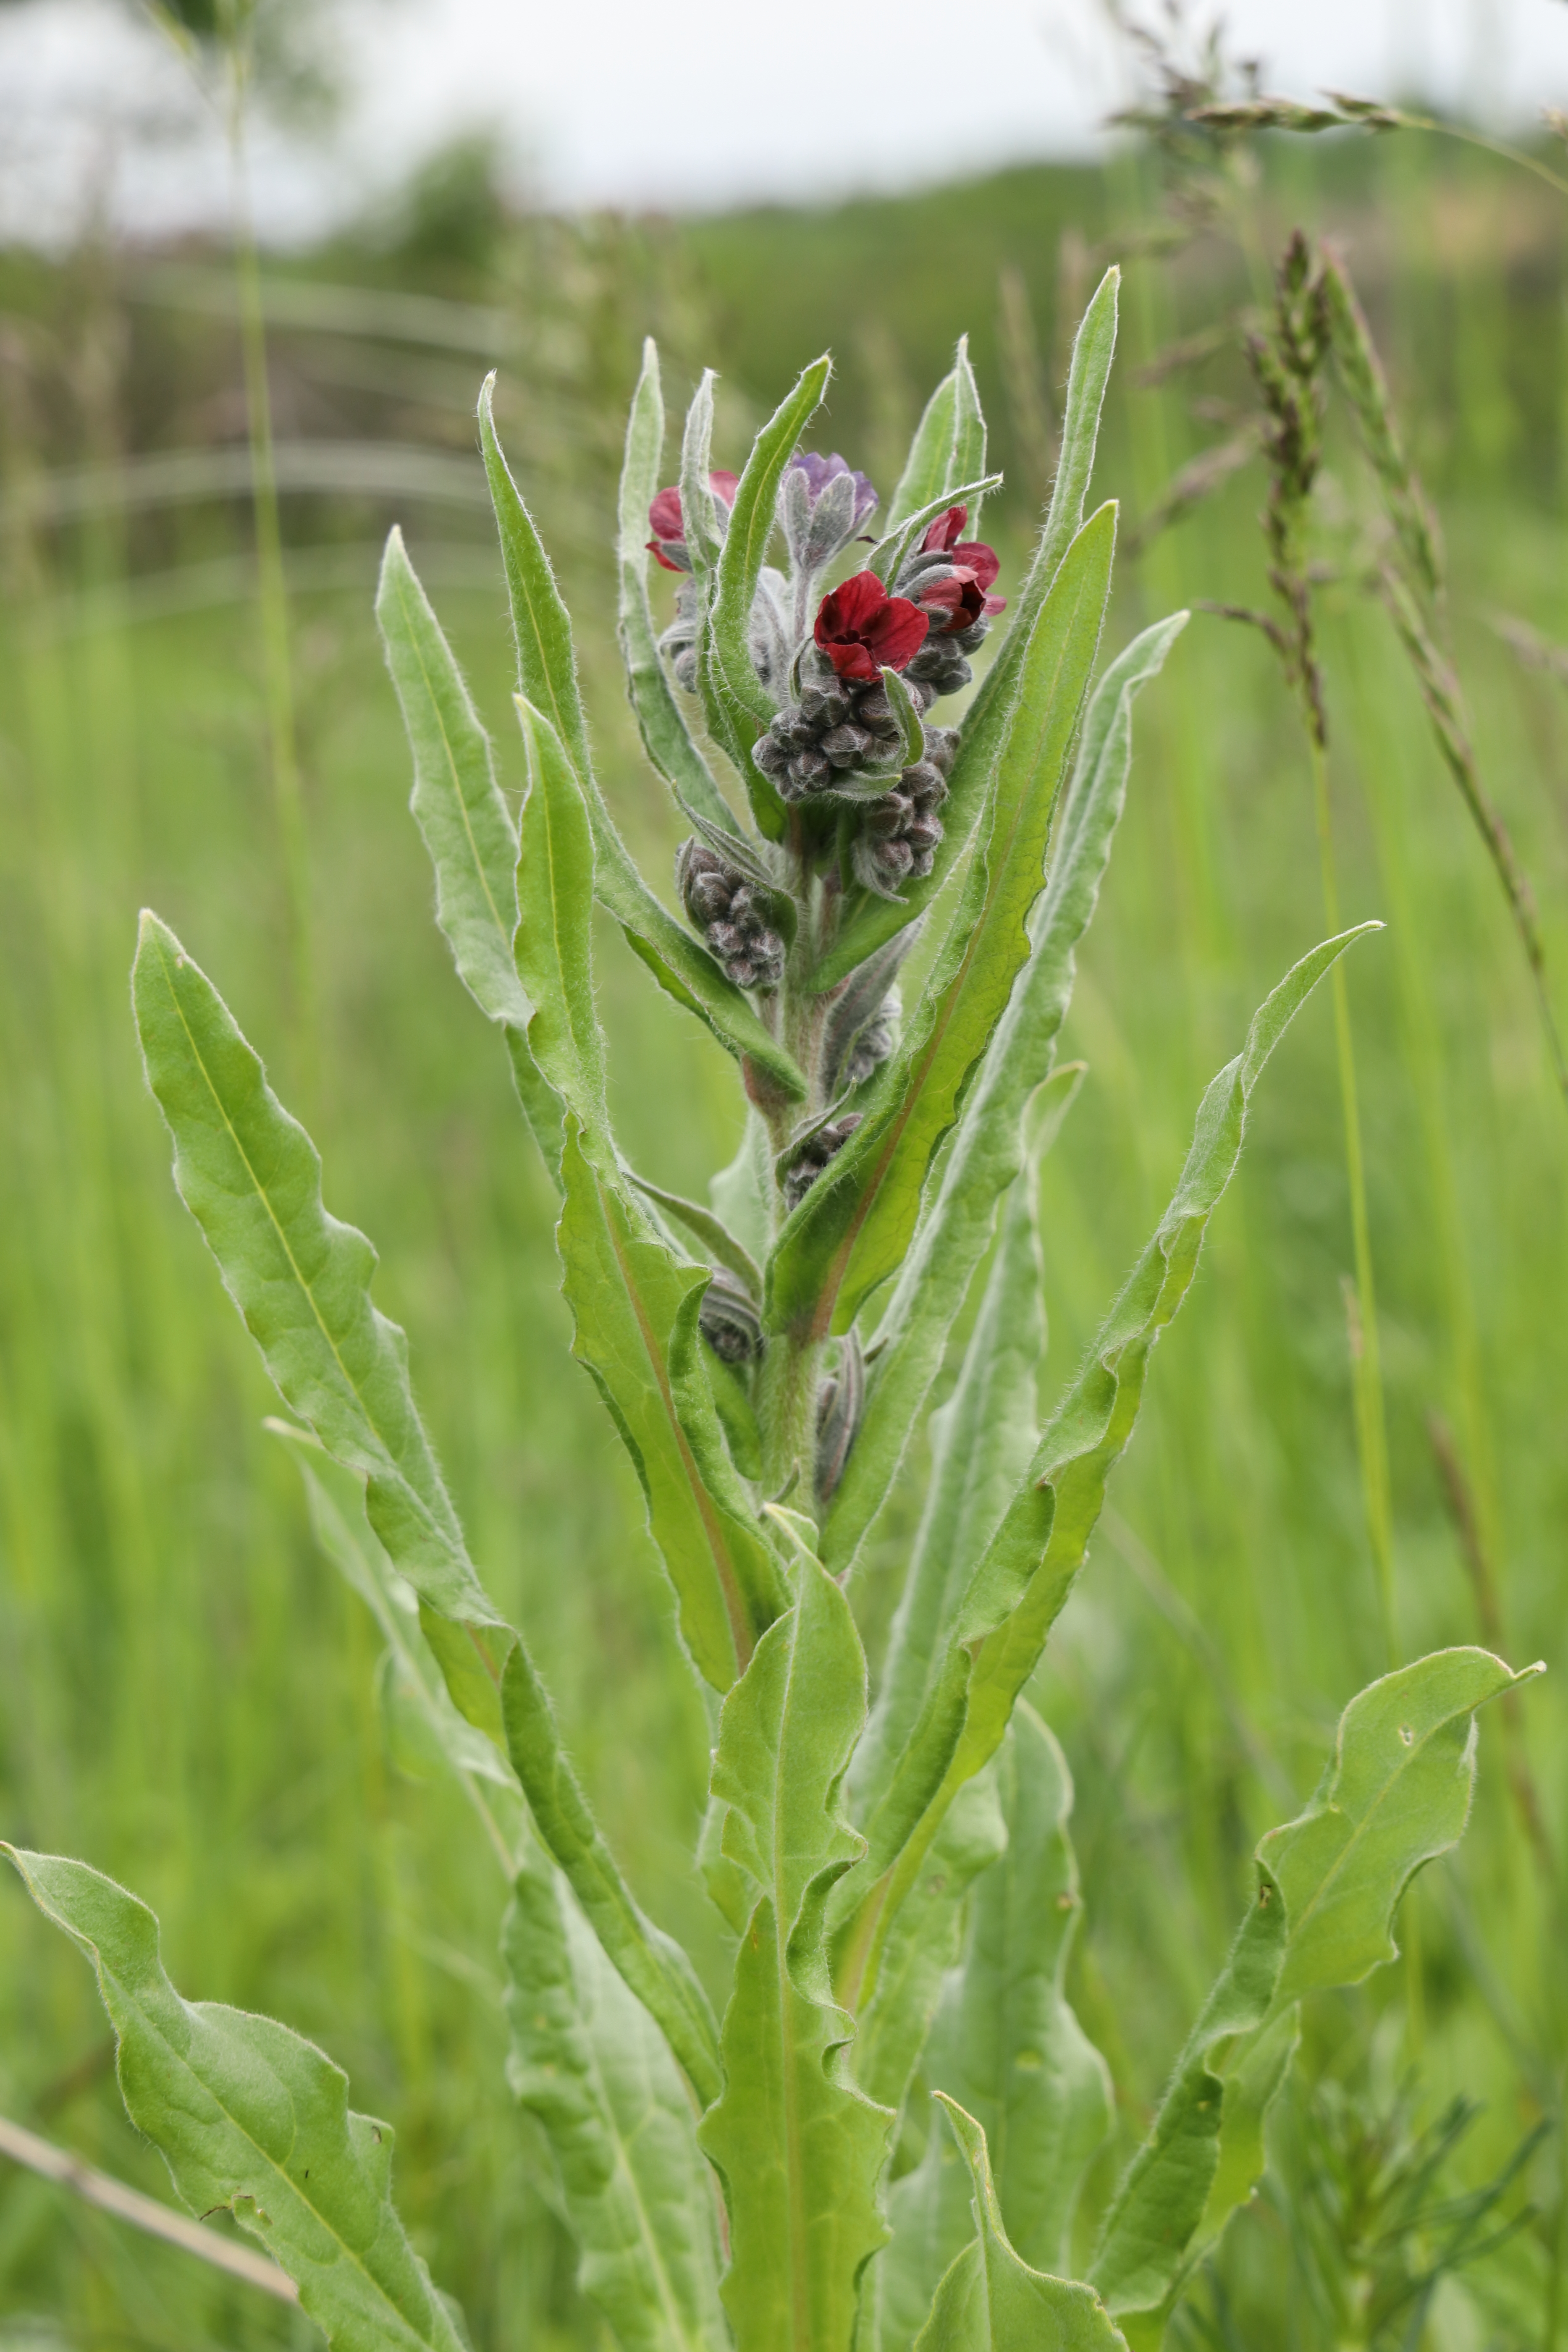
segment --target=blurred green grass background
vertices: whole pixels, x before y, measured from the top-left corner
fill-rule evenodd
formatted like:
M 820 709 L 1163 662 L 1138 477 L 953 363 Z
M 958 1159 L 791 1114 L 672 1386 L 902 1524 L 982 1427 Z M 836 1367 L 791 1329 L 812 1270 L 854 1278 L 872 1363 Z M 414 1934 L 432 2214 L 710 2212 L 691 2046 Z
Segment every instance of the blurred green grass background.
M 417 1382 L 481 1566 L 521 1616 L 629 1876 L 657 1916 L 704 1953 L 716 1935 L 689 1861 L 702 1803 L 707 1732 L 676 1659 L 635 1485 L 590 1384 L 567 1365 L 549 1200 L 503 1058 L 458 988 L 406 803 L 410 774 L 369 596 L 379 536 L 399 518 L 517 786 L 504 598 L 473 453 L 472 406 L 480 373 L 501 365 L 501 424 L 578 625 L 605 788 L 647 868 L 661 882 L 679 836 L 640 755 L 616 669 L 610 523 L 624 410 L 644 332 L 659 336 L 673 402 L 710 359 L 721 370 L 720 455 L 731 462 L 795 369 L 830 342 L 842 368 L 818 442 L 868 466 L 887 496 L 928 387 L 966 330 L 1010 488 L 987 519 L 1016 577 L 1077 310 L 1105 260 L 1128 267 L 1122 346 L 1095 489 L 1122 498 L 1124 525 L 1148 517 L 1175 470 L 1225 430 L 1246 378 L 1235 357 L 1151 384 L 1138 379 L 1265 281 L 1294 222 L 1342 236 L 1442 516 L 1479 755 L 1529 871 L 1568 1020 L 1568 703 L 1562 677 L 1521 665 L 1497 615 L 1568 640 L 1568 213 L 1504 164 L 1423 140 L 1272 148 L 1244 206 L 1247 237 L 1163 250 L 1154 169 L 1045 169 L 830 212 L 767 212 L 686 224 L 507 217 L 482 145 L 454 150 L 421 174 L 394 220 L 273 268 L 275 418 L 285 507 L 319 981 L 313 1010 L 297 1002 L 270 785 L 246 500 L 213 493 L 203 456 L 244 446 L 239 362 L 221 254 L 0 256 L 0 1824 L 18 1843 L 82 1855 L 160 1910 L 172 1974 L 187 1995 L 264 2008 L 315 2036 L 399 2134 L 399 2200 L 437 2276 L 464 2304 L 477 2344 L 597 2342 L 533 2150 L 510 2107 L 494 1940 L 504 1892 L 458 1797 L 408 1777 L 384 1742 L 374 1685 L 374 1637 L 314 1549 L 290 1464 L 260 1428 L 275 1399 L 187 1218 L 144 1090 L 127 1005 L 135 911 L 151 903 L 216 980 L 327 1169 L 327 1202 L 374 1237 L 383 1308 L 407 1327 Z M 1077 1777 L 1087 1922 L 1072 1991 L 1111 2060 L 1127 2141 L 1137 2129 L 1226 1946 L 1258 1833 L 1310 1791 L 1343 1701 L 1387 1663 L 1366 1544 L 1341 1281 L 1352 1260 L 1332 1034 L 1315 1005 L 1271 1071 L 1194 1296 L 1162 1350 L 1112 1512 L 1038 1682 Z M 1403 1656 L 1493 1632 L 1462 1549 L 1427 1433 L 1441 1412 L 1458 1434 L 1514 1662 L 1562 1666 L 1568 1496 L 1568 1113 L 1553 1087 L 1522 960 L 1405 666 L 1381 614 L 1349 588 L 1323 591 L 1339 876 L 1345 919 L 1383 916 L 1351 973 L 1383 1325 L 1396 1534 L 1396 1630 Z M 1163 1205 L 1203 1084 L 1238 1045 L 1253 1003 L 1323 929 L 1306 749 L 1262 639 L 1201 612 L 1143 702 L 1127 816 L 1064 1046 L 1091 1066 L 1042 1191 L 1052 1337 L 1042 1402 L 1074 1369 L 1103 1307 Z M 1543 1808 L 1550 1866 L 1510 1796 L 1505 1725 L 1484 1724 L 1479 1801 L 1468 1839 L 1409 1898 L 1418 1958 L 1315 2015 L 1307 2082 L 1408 2076 L 1428 2114 L 1458 2092 L 1485 2104 L 1456 2178 L 1483 2179 L 1563 2100 L 1567 1710 L 1557 1675 L 1531 1688 L 1514 1760 Z M 0 2330 L 7 2341 L 235 2346 L 310 2339 L 303 2325 L 9 2168 L 0 2168 Z M 165 2196 L 168 2185 L 121 2116 L 88 1971 L 0 1891 L 0 2109 Z M 601 968 L 618 1117 L 629 1153 L 652 1178 L 691 1193 L 730 1153 L 740 1124 L 731 1067 L 605 932 Z M 1108 647 L 1179 603 L 1262 600 L 1256 467 L 1122 564 Z M 1563 2256 L 1562 2156 L 1553 2135 L 1526 2185 L 1540 2210 L 1507 2259 L 1538 2322 L 1448 2343 L 1552 2343 Z M 1310 2310 L 1279 2301 L 1288 2225 L 1269 2200 L 1244 2219 L 1226 2259 L 1264 2333 L 1233 2341 L 1317 2345 Z M 856 1599 L 874 1643 L 895 1589 L 909 1518 L 894 1516 Z M 347 489 L 290 488 L 289 449 L 341 443 Z M 1368 506 L 1348 445 L 1334 439 L 1327 511 Z

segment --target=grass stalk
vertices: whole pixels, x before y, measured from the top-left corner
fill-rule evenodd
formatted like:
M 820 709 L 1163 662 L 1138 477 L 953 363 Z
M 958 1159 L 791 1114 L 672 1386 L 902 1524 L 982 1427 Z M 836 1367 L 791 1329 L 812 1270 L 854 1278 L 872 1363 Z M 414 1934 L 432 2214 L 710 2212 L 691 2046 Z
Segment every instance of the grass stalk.
M 249 198 L 246 132 L 248 68 L 244 44 L 232 29 L 226 44 L 228 79 L 226 125 L 231 167 L 234 262 L 247 407 L 264 687 L 274 804 L 281 853 L 289 940 L 292 1033 L 300 1093 L 307 1113 L 315 1103 L 319 1048 L 318 991 L 310 903 L 310 864 L 298 744 L 289 599 L 284 570 L 259 259 Z

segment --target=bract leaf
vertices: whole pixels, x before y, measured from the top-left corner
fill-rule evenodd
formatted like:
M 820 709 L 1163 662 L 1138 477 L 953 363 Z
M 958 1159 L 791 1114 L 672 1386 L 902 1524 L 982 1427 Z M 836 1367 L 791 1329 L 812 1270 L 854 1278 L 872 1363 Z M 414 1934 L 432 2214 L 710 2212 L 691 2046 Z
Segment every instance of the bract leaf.
M 769 1265 L 770 1320 L 802 1336 L 847 1328 L 859 1305 L 900 1264 L 909 1247 L 931 1155 L 954 1118 L 965 1083 L 984 1051 L 1030 948 L 1025 922 L 1040 889 L 1049 824 L 1095 654 L 1110 580 L 1116 512 L 1109 506 L 1085 526 L 1043 608 L 1002 743 L 987 818 L 947 934 L 898 1052 L 885 1066 L 863 1121 L 784 1226 Z
M 953 367 L 933 392 L 918 428 L 889 513 L 889 532 L 899 529 L 922 509 L 936 511 L 952 503 L 954 491 L 976 483 L 984 472 L 984 426 L 967 348 L 967 336 L 957 346 Z
M 824 396 L 832 373 L 832 359 L 826 354 L 805 370 L 792 391 L 757 436 L 743 468 L 717 562 L 707 656 L 711 695 L 721 707 L 738 748 L 743 774 L 751 772 L 750 744 L 773 716 L 775 705 L 755 673 L 749 643 L 752 606 L 769 539 L 773 530 L 778 488 L 788 460 Z
M 1158 673 L 1186 617 L 1179 614 L 1144 632 L 1109 666 L 1090 700 L 1072 777 L 1055 831 L 1046 890 L 1030 920 L 1031 950 L 964 1106 L 933 1200 L 923 1216 L 882 1316 L 861 1427 L 824 1530 L 824 1556 L 837 1574 L 851 1566 L 896 1474 L 943 1357 L 948 1337 L 990 1238 L 996 1201 L 1021 1165 L 1024 1108 L 1049 1072 L 1075 982 L 1077 948 L 1091 919 L 1124 803 L 1131 752 L 1131 705 L 1136 693 Z M 1058 1123 L 1071 1097 L 1058 1094 Z
M 1155 2316 L 1138 2335 L 1154 2340 L 1191 2268 L 1262 2175 L 1264 2116 L 1295 2052 L 1297 2004 L 1303 1992 L 1357 1982 L 1396 1952 L 1390 1927 L 1397 1901 L 1415 1869 L 1457 1843 L 1467 1821 L 1475 1776 L 1475 1710 L 1540 1669 L 1517 1675 L 1487 1652 L 1468 1647 L 1436 1654 L 1380 1679 L 1351 1702 L 1340 1722 L 1333 1761 L 1318 1794 L 1299 1819 L 1268 1833 L 1257 1848 L 1258 1895 L 1181 2057 L 1148 2137 L 1130 2166 L 1105 2219 L 1091 2273 L 1112 2312 Z
M 386 543 L 376 602 L 377 620 L 416 762 L 411 806 L 436 873 L 437 921 L 451 948 L 458 974 L 484 1013 L 505 1029 L 521 1106 L 552 1175 L 556 1174 L 560 1150 L 560 1106 L 528 1055 L 525 1027 L 532 1011 L 517 976 L 511 946 L 516 922 L 516 829 L 495 780 L 489 741 L 395 526 Z
M 728 1807 L 722 1851 L 751 1879 L 754 1896 L 722 2028 L 724 2094 L 704 2121 L 699 2137 L 724 2180 L 732 2260 L 721 2291 L 738 2339 L 757 2352 L 811 2352 L 852 2341 L 858 2272 L 885 2235 L 875 2196 L 892 2117 L 850 2081 L 847 2056 L 855 2024 L 832 1999 L 824 1950 L 823 1913 L 828 1889 L 862 1850 L 841 1811 L 838 1788 L 865 1714 L 865 1660 L 845 1596 L 808 1554 L 794 1567 L 795 1603 L 761 1640 L 745 1674 L 723 1704 L 713 1774 L 713 1796 Z
M 968 2249 L 957 2258 L 939 2284 L 929 2319 L 916 2340 L 916 2352 L 1126 2352 L 1126 2342 L 1092 2286 L 1045 2275 L 1024 2263 L 1008 2242 L 992 2180 L 984 2131 L 952 2100 L 938 2094 L 970 2175 L 978 2234 Z
M 737 833 L 736 822 L 689 730 L 658 653 L 648 597 L 648 508 L 659 488 L 665 424 L 657 348 L 651 337 L 645 340 L 642 369 L 630 410 L 618 505 L 618 632 L 632 706 L 650 763 L 678 794 L 727 835 Z
M 928 877 L 903 885 L 897 904 L 868 900 L 848 916 L 836 947 L 824 958 L 814 985 L 826 989 L 931 901 L 963 855 L 984 802 L 998 741 L 1044 600 L 1082 522 L 1102 402 L 1115 343 L 1119 269 L 1111 268 L 1091 301 L 1076 339 L 1067 395 L 1061 457 L 1039 542 L 1021 593 L 1014 597 L 1006 635 L 965 713 L 943 813 L 944 835 Z
M 710 2177 L 699 2151 L 689 2097 L 652 2020 L 607 1962 L 560 1874 L 536 1863 L 520 1872 L 502 1933 L 511 2040 L 508 2076 L 516 2097 L 542 2122 L 554 2158 L 564 2208 L 581 2251 L 580 2284 L 603 2313 L 624 2352 L 716 2352 L 726 2334 L 719 2297 L 715 2201 Z
M 712 1265 L 723 1266 L 735 1275 L 745 1286 L 754 1300 L 762 1299 L 763 1275 L 752 1258 L 711 1210 L 657 1186 L 630 1171 L 630 1181 L 675 1222 L 691 1234 Z
M 984 495 L 1002 487 L 1004 477 L 996 474 L 946 488 L 907 518 L 877 544 L 866 565 L 886 584 L 892 581 L 924 530 L 955 503 L 975 506 Z
M 517 976 L 510 947 L 516 925 L 516 829 L 496 782 L 489 740 L 404 545 L 401 531 L 395 526 L 386 541 L 376 600 L 377 620 L 416 762 L 411 806 L 436 872 L 437 920 L 450 945 L 459 975 L 488 1017 L 525 1028 L 531 1009 Z
M 116 2039 L 119 2082 L 131 2121 L 160 2149 L 183 2202 L 199 2216 L 225 2208 L 299 2285 L 300 2306 L 340 2352 L 463 2352 L 463 2339 L 403 2229 L 391 2200 L 392 2127 L 348 2109 L 346 2076 L 320 2049 L 273 2020 L 213 2003 L 186 2003 L 161 1965 L 157 1918 L 138 1898 L 79 1862 L 6 1847 L 36 1903 L 91 1962 Z
M 592 768 L 568 616 L 536 529 L 510 474 L 494 432 L 488 382 L 480 402 L 481 442 L 500 531 L 517 644 L 521 696 L 534 711 L 536 727 L 553 734 L 579 780 L 594 836 L 595 894 L 666 992 L 701 1019 L 729 1051 L 754 1061 L 789 1100 L 803 1098 L 806 1085 L 792 1057 L 777 1045 L 743 992 L 728 982 L 713 960 L 652 894 L 637 870 L 604 801 Z
M 983 732 L 996 706 L 1011 698 L 1017 666 L 1039 610 L 1081 525 L 1093 468 L 1101 409 L 1116 344 L 1120 270 L 1114 264 L 1106 273 L 1087 309 L 1075 339 L 1065 404 L 1060 456 L 1042 529 L 1031 565 L 1014 606 L 1006 637 L 974 697 L 965 719 L 965 731 Z

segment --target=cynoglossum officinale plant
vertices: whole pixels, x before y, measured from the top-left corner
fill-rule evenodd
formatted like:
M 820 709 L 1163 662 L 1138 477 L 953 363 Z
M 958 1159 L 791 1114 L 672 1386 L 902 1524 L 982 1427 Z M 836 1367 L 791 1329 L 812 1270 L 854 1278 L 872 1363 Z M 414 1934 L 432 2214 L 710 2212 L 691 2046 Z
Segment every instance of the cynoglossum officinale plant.
M 1352 932 L 1317 946 L 1285 974 L 1205 1094 L 1171 1202 L 1043 1431 L 1034 1389 L 1043 1336 L 1036 1181 L 1082 1075 L 1053 1057 L 1129 777 L 1132 700 L 1163 664 L 1184 616 L 1151 626 L 1095 674 L 1115 540 L 1115 506 L 1083 513 L 1117 319 L 1114 271 L 1095 294 L 1075 343 L 1058 476 L 1028 570 L 1006 586 L 1006 629 L 966 709 L 953 702 L 1003 606 L 980 510 L 997 486 L 965 350 L 932 396 L 888 503 L 846 459 L 803 450 L 831 364 L 808 367 L 732 476 L 711 465 L 712 378 L 701 382 L 670 485 L 657 357 L 650 345 L 632 406 L 620 508 L 618 622 L 647 760 L 688 827 L 670 906 L 633 864 L 595 775 L 566 609 L 481 397 L 479 418 L 516 626 L 524 798 L 514 821 L 484 731 L 396 531 L 388 542 L 377 608 L 415 757 L 414 811 L 437 869 L 437 915 L 463 981 L 504 1038 L 521 1105 L 559 1195 L 558 1242 L 575 1343 L 635 1463 L 671 1590 L 680 1660 L 706 1685 L 714 1730 L 700 1872 L 731 1937 L 729 1982 L 712 1986 L 635 1900 L 573 1769 L 527 1643 L 488 1597 L 414 1401 L 404 1338 L 371 1304 L 372 1246 L 323 1208 L 319 1159 L 206 979 L 161 921 L 143 917 L 133 994 L 149 1081 L 174 1134 L 176 1180 L 275 1378 L 323 1547 L 364 1596 L 512 1887 L 503 1932 L 515 2095 L 542 2126 L 589 2294 L 621 2346 L 781 2352 L 1149 2345 L 1262 2166 L 1261 2121 L 1292 2060 L 1301 2000 L 1390 1958 L 1392 1912 L 1411 1873 L 1459 1837 L 1470 1799 L 1475 1709 L 1518 1678 L 1484 1651 L 1455 1649 L 1400 1668 L 1351 1701 L 1318 1794 L 1258 1847 L 1253 1900 L 1150 2129 L 1100 2212 L 1079 2211 L 1085 2178 L 1111 2126 L 1110 2077 L 1063 1992 L 1079 1907 L 1065 1759 L 1024 1694 L 1080 1568 L 1157 1339 L 1185 1296 L 1268 1056 Z M 281 2024 L 182 2000 L 163 1971 L 152 1913 L 81 1863 L 16 1854 L 35 1898 L 93 1960 L 117 2035 L 125 2102 L 198 2213 L 222 2205 L 268 2248 L 335 2345 L 458 2346 L 461 2336 L 392 2207 L 390 2129 L 350 2111 L 342 2073 Z M 595 896 L 659 984 L 732 1056 L 747 1101 L 745 1141 L 703 1203 L 677 1197 L 631 1170 L 612 1129 L 593 973 Z M 926 1493 L 885 1655 L 873 1679 L 846 1591 L 945 1366 Z M 898 970 L 928 922 L 938 936 L 903 1009 Z M 659 633 L 648 591 L 676 572 L 674 623 Z

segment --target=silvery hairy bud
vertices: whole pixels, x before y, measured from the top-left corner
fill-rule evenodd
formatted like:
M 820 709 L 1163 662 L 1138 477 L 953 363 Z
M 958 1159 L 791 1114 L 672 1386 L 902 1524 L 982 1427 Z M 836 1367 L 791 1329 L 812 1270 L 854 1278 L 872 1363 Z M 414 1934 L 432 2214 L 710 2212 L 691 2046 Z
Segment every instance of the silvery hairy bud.
M 816 1487 L 819 1502 L 827 1502 L 837 1489 L 865 1406 L 865 1360 L 858 1335 L 852 1330 L 842 1341 L 837 1370 L 821 1383 L 818 1392 L 816 1424 Z
M 853 538 L 879 504 L 877 492 L 865 474 L 852 470 L 843 457 L 836 454 L 826 457 L 797 450 L 784 469 L 778 496 L 778 519 L 796 573 L 812 576 L 825 567 Z
M 894 789 L 865 806 L 859 833 L 851 850 L 851 863 L 857 879 L 880 895 L 893 895 L 906 879 L 929 877 L 944 830 L 938 813 L 948 796 L 947 776 L 956 753 L 956 730 L 925 729 L 925 756 L 902 772 Z
M 803 1145 L 783 1178 L 783 1191 L 787 1209 L 793 1211 L 861 1122 L 861 1114 L 850 1113 L 818 1129 Z
M 740 1281 L 725 1267 L 715 1268 L 699 1309 L 699 1328 L 714 1354 L 724 1363 L 739 1368 L 760 1360 L 765 1345 L 758 1307 Z
M 688 576 L 680 581 L 676 592 L 676 617 L 658 640 L 659 652 L 668 665 L 678 685 L 687 693 L 695 694 L 698 686 L 696 642 L 700 619 L 698 585 Z
M 743 989 L 776 988 L 784 972 L 784 943 L 769 919 L 772 912 L 768 893 L 694 837 L 682 844 L 676 860 L 676 882 L 685 910 L 733 984 Z
M 841 1072 L 841 1083 L 848 1087 L 863 1084 L 891 1054 L 897 1041 L 898 1026 L 901 1013 L 901 999 L 896 989 L 886 997 L 879 1010 L 853 1040 Z

